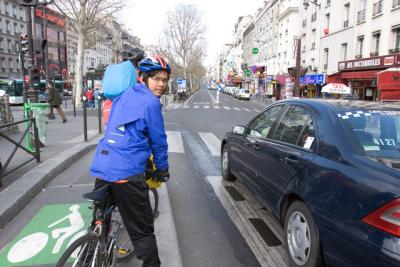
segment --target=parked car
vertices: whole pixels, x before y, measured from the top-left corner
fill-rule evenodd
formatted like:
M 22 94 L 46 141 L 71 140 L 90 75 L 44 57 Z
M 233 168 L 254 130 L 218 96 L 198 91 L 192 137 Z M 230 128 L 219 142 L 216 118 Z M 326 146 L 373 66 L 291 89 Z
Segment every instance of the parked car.
M 241 99 L 251 100 L 250 99 L 250 90 L 248 89 L 240 89 L 238 94 L 238 98 Z
M 309 100 L 299 99 L 279 101 L 269 106 L 252 119 L 246 126 L 236 126 L 223 139 L 221 149 L 221 166 L 223 178 L 228 181 L 233 181 L 237 178 L 245 183 L 262 203 L 270 208 L 284 228 L 286 248 L 289 258 L 289 266 L 320 266 L 324 264 L 331 266 L 400 266 L 400 105 L 348 100 Z

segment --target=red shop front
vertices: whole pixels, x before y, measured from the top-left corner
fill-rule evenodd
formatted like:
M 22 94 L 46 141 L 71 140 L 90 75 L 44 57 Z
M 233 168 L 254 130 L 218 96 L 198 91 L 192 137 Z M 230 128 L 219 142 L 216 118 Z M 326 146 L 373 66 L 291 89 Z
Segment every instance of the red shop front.
M 353 60 L 338 62 L 338 68 L 339 72 L 327 77 L 327 83 L 342 83 L 352 88 L 354 96 L 361 100 L 375 101 L 380 99 L 381 91 L 377 81 L 379 73 L 389 68 L 400 66 L 400 54 L 392 54 L 394 55 L 389 55 Z M 385 83 L 381 83 L 382 86 Z

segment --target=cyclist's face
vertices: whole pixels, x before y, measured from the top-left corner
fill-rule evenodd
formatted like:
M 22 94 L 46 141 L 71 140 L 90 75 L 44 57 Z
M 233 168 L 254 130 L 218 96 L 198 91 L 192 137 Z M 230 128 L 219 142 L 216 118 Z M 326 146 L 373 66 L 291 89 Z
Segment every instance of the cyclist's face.
M 166 71 L 162 71 L 156 75 L 148 78 L 148 86 L 149 88 L 155 96 L 160 97 L 164 92 L 167 86 L 168 82 L 168 74 Z

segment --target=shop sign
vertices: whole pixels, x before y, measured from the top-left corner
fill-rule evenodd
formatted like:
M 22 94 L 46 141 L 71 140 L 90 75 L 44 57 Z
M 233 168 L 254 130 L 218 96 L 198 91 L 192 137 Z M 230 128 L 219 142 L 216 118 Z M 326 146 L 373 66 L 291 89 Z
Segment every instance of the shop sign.
M 321 91 L 322 93 L 339 94 L 350 94 L 350 88 L 343 84 L 337 83 L 330 83 L 321 88 L 323 89 Z
M 258 48 L 253 48 L 252 50 L 252 54 L 255 54 L 253 55 L 258 54 L 259 50 Z
M 326 75 L 324 74 L 313 74 L 309 75 L 305 75 L 300 77 L 300 83 L 303 84 L 323 84 L 325 83 L 325 79 Z
M 400 90 L 400 71 L 386 71 L 388 72 L 383 72 L 378 74 L 378 88 L 381 90 Z
M 46 15 L 47 21 L 51 22 L 61 27 L 64 27 L 65 25 L 65 20 L 59 17 L 52 14 L 46 13 Z M 44 14 L 42 10 L 43 9 L 36 9 L 36 16 L 43 18 L 44 18 Z M 48 9 L 47 12 L 49 12 Z
M 390 55 L 388 56 L 384 56 L 362 59 L 356 60 L 342 61 L 338 63 L 338 70 L 340 71 L 355 70 L 370 69 L 385 68 L 397 66 L 399 63 L 400 59 L 399 55 Z

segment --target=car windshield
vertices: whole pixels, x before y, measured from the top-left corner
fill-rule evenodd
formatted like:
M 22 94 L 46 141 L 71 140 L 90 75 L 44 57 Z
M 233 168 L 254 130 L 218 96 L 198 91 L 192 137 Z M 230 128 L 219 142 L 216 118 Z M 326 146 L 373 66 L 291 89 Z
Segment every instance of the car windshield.
M 243 91 L 247 94 L 251 92 L 247 89 Z
M 400 110 L 362 110 L 349 109 L 345 110 L 341 110 L 337 115 L 347 131 L 354 137 L 364 150 L 366 155 L 375 158 L 387 158 L 400 159 Z

